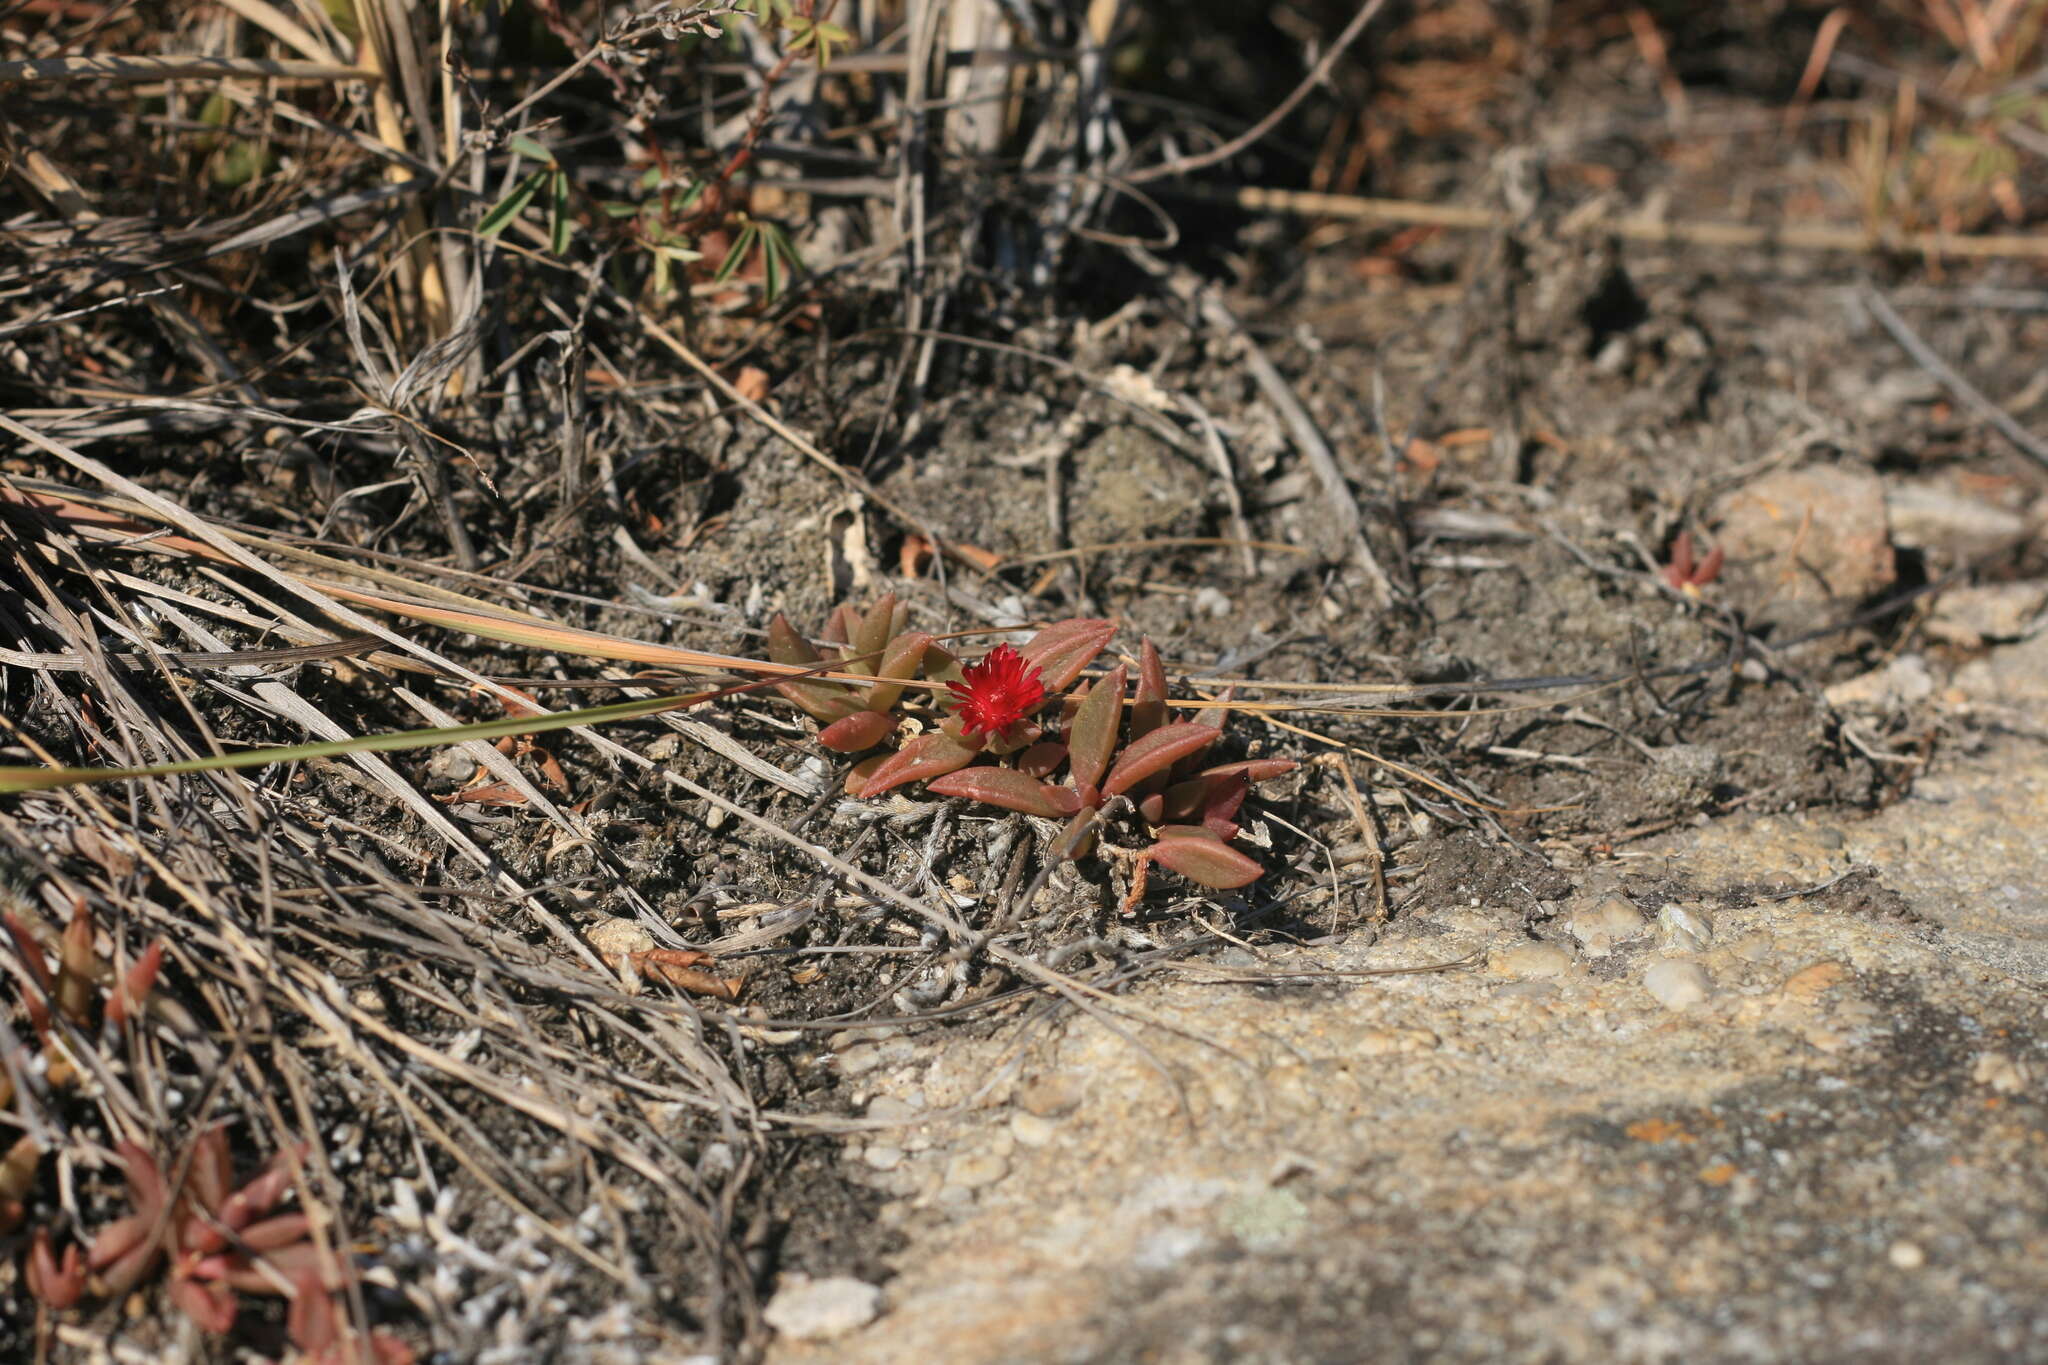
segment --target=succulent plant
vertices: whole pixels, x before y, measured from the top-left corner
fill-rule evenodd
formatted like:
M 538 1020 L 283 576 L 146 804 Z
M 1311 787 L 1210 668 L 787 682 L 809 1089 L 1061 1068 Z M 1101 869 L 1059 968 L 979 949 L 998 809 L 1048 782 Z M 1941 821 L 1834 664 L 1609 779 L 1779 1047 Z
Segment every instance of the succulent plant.
M 55 972 L 26 922 L 12 910 L 0 916 L 26 980 L 17 995 L 35 1045 L 43 1059 L 40 1070 L 45 1083 L 56 1090 L 74 1084 L 81 1071 L 58 1027 L 59 1018 L 86 1036 L 104 1029 L 117 1033 L 141 1013 L 162 963 L 162 944 L 154 944 L 124 971 L 103 968 L 95 949 L 95 929 L 89 907 L 80 898 L 60 939 Z M 0 1156 L 0 1235 L 21 1225 L 44 1150 L 34 1134 L 19 1133 Z M 13 1068 L 0 1068 L 0 1112 L 14 1104 Z M 102 984 L 102 977 L 117 977 L 110 988 Z M 0 1119 L 0 1134 L 9 1125 Z
M 1240 830 L 1235 818 L 1252 785 L 1293 770 L 1290 759 L 1256 759 L 1203 767 L 1199 756 L 1220 738 L 1228 710 L 1219 706 L 1193 722 L 1167 720 L 1167 680 L 1158 652 L 1148 638 L 1141 647 L 1135 691 L 1122 663 L 1091 685 L 1075 685 L 1117 632 L 1113 621 L 1077 617 L 1049 624 L 1020 649 L 1002 643 L 965 667 L 923 633 L 906 632 L 907 610 L 891 596 L 860 614 L 843 605 L 834 612 L 823 638 L 839 652 L 830 657 L 807 644 L 779 615 L 771 624 L 771 656 L 784 664 L 858 671 L 869 661 L 880 678 L 943 682 L 945 718 L 893 751 L 863 759 L 845 779 L 848 794 L 867 800 L 916 781 L 936 795 L 960 797 L 1020 813 L 1070 822 L 1054 848 L 1056 858 L 1080 857 L 1100 845 L 1100 822 L 1128 808 L 1147 826 L 1150 842 L 1137 849 L 1112 849 L 1136 862 L 1128 914 L 1143 895 L 1146 869 L 1154 862 L 1211 889 L 1238 889 L 1263 875 L 1263 866 L 1231 845 Z M 854 754 L 882 744 L 899 730 L 893 710 L 905 692 L 903 685 L 871 687 L 805 680 L 780 684 L 782 692 L 822 722 L 821 743 Z M 1057 701 L 1057 719 L 1039 717 Z M 1066 781 L 1050 780 L 1065 765 Z

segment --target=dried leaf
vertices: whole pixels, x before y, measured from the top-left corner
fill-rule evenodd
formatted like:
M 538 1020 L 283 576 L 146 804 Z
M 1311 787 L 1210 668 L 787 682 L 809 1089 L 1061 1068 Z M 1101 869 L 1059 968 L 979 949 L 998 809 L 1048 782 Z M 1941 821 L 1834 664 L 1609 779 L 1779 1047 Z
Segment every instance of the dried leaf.
M 695 994 L 706 995 L 730 1001 L 737 1000 L 744 985 L 742 977 L 717 977 L 697 969 L 692 964 L 705 961 L 705 954 L 688 950 L 652 949 L 626 955 L 635 971 L 645 979 L 658 980 Z
M 878 766 L 861 793 L 861 797 L 871 799 L 905 783 L 930 780 L 965 767 L 976 758 L 978 751 L 943 731 L 915 737 Z
M 1077 789 L 1099 786 L 1115 752 L 1117 733 L 1121 723 L 1127 670 L 1120 664 L 1092 688 L 1076 712 L 1069 733 L 1070 769 Z
M 1231 776 L 1243 776 L 1248 782 L 1256 783 L 1272 779 L 1294 770 L 1298 765 L 1293 760 L 1271 758 L 1245 760 L 1203 769 L 1199 776 L 1204 779 Z
M 1048 693 L 1062 692 L 1071 685 L 1114 637 L 1117 627 L 1114 621 L 1088 618 L 1072 618 L 1053 623 L 1037 633 L 1020 651 L 1025 660 L 1041 669 L 1043 686 Z
M 1178 760 L 1201 750 L 1219 737 L 1219 731 L 1214 727 L 1194 722 L 1180 722 L 1165 725 L 1125 747 L 1103 787 L 1104 793 L 1114 796 L 1126 791 L 1144 779 L 1169 768 Z
M 1079 800 L 1071 790 L 1044 783 L 1012 769 L 984 765 L 959 770 L 929 782 L 927 790 L 939 795 L 961 797 L 1043 818 L 1056 818 L 1073 815 L 1080 809 Z
M 895 729 L 896 719 L 885 711 L 859 710 L 825 727 L 819 732 L 819 740 L 822 745 L 837 752 L 854 753 L 865 751 L 884 741 Z
M 1248 885 L 1263 875 L 1264 868 L 1251 858 L 1203 831 L 1201 836 L 1182 834 L 1158 840 L 1147 853 L 1150 859 L 1198 884 L 1215 889 L 1235 889 Z

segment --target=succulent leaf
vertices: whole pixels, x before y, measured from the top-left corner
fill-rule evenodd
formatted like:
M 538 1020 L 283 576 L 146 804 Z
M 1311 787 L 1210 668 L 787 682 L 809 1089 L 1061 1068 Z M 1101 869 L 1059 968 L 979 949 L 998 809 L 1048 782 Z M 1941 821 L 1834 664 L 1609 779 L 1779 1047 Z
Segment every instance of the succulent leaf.
M 1062 692 L 1071 685 L 1114 637 L 1117 627 L 1114 621 L 1086 618 L 1072 618 L 1049 625 L 1039 632 L 1020 651 L 1024 658 L 1042 671 L 1044 688 L 1050 693 Z
M 1199 751 L 1215 741 L 1221 733 L 1217 728 L 1196 722 L 1180 722 L 1165 725 L 1125 747 L 1103 787 L 1105 793 L 1112 796 L 1120 794 L 1152 775 L 1166 771 L 1177 761 Z
M 935 794 L 962 797 L 1007 809 L 1047 818 L 1075 815 L 1081 805 L 1071 790 L 1047 784 L 1013 769 L 982 765 L 962 769 L 931 781 L 926 788 Z
M 1120 664 L 1093 686 L 1076 711 L 1069 735 L 1071 769 L 1076 787 L 1100 784 L 1114 754 L 1119 726 L 1122 719 L 1126 674 L 1124 666 Z
M 870 799 L 905 783 L 936 778 L 965 767 L 974 760 L 979 751 L 942 732 L 917 736 L 877 766 L 861 793 L 862 799 Z
M 1207 830 L 1197 834 L 1177 834 L 1159 839 L 1147 852 L 1150 859 L 1192 881 L 1207 887 L 1224 890 L 1235 889 L 1248 885 L 1263 875 L 1264 868 L 1250 857 L 1227 845 Z

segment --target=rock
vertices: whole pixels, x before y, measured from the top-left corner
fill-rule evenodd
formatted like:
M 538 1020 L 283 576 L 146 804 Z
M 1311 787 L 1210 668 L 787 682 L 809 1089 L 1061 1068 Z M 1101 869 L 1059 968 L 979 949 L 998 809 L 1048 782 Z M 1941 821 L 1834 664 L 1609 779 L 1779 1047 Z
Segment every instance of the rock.
M 879 1314 L 881 1291 L 878 1287 L 850 1277 L 828 1277 L 814 1280 L 798 1273 L 788 1274 L 763 1310 L 763 1319 L 778 1332 L 793 1339 L 808 1340 L 835 1337 L 865 1326 Z
M 922 1111 L 907 1101 L 893 1096 L 879 1095 L 870 1100 L 866 1109 L 866 1117 L 872 1120 L 897 1123 L 915 1122 L 922 1117 Z
M 1561 947 L 1542 943 L 1524 943 L 1490 954 L 1487 968 L 1491 974 L 1521 980 L 1535 980 L 1556 977 L 1569 970 L 1573 962 L 1571 954 Z
M 1683 1011 L 1703 1002 L 1711 992 L 1712 982 L 1706 970 L 1695 962 L 1668 958 L 1653 964 L 1644 974 L 1643 988 L 1665 1008 L 1674 1011 Z
M 1056 1073 L 1037 1077 L 1020 1087 L 1015 1098 L 1016 1106 L 1025 1113 L 1041 1118 L 1059 1118 L 1071 1113 L 1080 1105 L 1086 1094 L 1085 1087 L 1071 1073 Z
M 963 1190 L 973 1190 L 986 1187 L 999 1181 L 1008 1173 L 1009 1165 L 1007 1158 L 988 1152 L 958 1154 L 950 1160 L 947 1167 L 945 1183 L 948 1187 Z
M 1356 1041 L 1356 1052 L 1363 1056 L 1413 1055 L 1435 1050 L 1441 1046 L 1441 1039 L 1435 1032 L 1425 1029 L 1404 1028 L 1400 1029 L 1369 1029 L 1360 1033 Z
M 1954 677 L 1954 692 L 1961 700 L 2022 710 L 2048 706 L 2048 631 L 2024 642 L 1996 648 L 1990 654 L 1961 668 Z
M 1028 1113 L 1019 1112 L 1012 1115 L 1010 1121 L 1010 1131 L 1017 1143 L 1030 1148 L 1042 1147 L 1049 1144 L 1057 1136 L 1058 1126 L 1055 1121 Z
M 904 1161 L 905 1152 L 900 1148 L 892 1144 L 868 1144 L 863 1153 L 862 1160 L 870 1167 L 879 1171 L 890 1171 L 895 1169 Z
M 2026 533 L 2028 523 L 2022 515 L 1931 482 L 1894 484 L 1885 496 L 1894 544 L 1919 551 L 1944 565 L 1961 563 L 2014 542 Z
M 2002 1052 L 1993 1051 L 1980 1054 L 1972 1070 L 1972 1081 L 1986 1086 L 2001 1095 L 2011 1095 L 2023 1093 L 2030 1088 L 2033 1079 L 2030 1067 L 2022 1060 Z
M 1699 902 L 1673 902 L 1661 908 L 1658 915 L 1658 923 L 1663 935 L 1663 945 L 1668 951 L 1699 952 L 1707 948 L 1713 940 L 1713 922 L 1704 905 Z
M 1892 1266 L 1901 1270 L 1917 1270 L 1925 1265 L 1926 1258 L 1924 1250 L 1915 1243 L 1902 1239 L 1893 1242 L 1887 1252 L 1887 1259 Z
M 1570 931 L 1586 955 L 1597 958 L 1610 955 L 1614 944 L 1639 936 L 1646 927 L 1646 920 L 1629 900 L 1617 894 L 1581 905 L 1573 911 L 1569 923 Z
M 2042 619 L 2044 608 L 2048 608 L 2048 581 L 2026 581 L 1955 588 L 1944 591 L 1936 600 L 1924 628 L 1931 637 L 1972 649 L 1990 640 L 2012 640 L 2024 636 Z
M 1825 692 L 1827 702 L 1839 708 L 1858 708 L 1884 712 L 1900 711 L 1931 696 L 1936 684 L 1919 654 L 1905 654 L 1894 659 L 1884 667 L 1830 687 Z
M 653 934 L 637 921 L 624 918 L 607 918 L 586 930 L 586 937 L 591 947 L 602 956 L 611 957 L 652 950 L 657 946 Z
M 1738 583 L 1766 616 L 1787 617 L 1784 608 L 1861 601 L 1892 585 L 1896 577 L 1884 485 L 1871 471 L 1844 465 L 1812 465 L 1765 475 L 1720 500 L 1713 511 L 1719 526 L 1715 543 L 1726 553 L 1730 567 L 1723 577 Z
M 1698 810 L 1709 802 L 1724 772 L 1725 764 L 1719 752 L 1705 745 L 1680 744 L 1660 749 L 1654 754 L 1651 773 L 1640 785 L 1640 794 L 1649 811 L 1661 814 L 1683 814 Z

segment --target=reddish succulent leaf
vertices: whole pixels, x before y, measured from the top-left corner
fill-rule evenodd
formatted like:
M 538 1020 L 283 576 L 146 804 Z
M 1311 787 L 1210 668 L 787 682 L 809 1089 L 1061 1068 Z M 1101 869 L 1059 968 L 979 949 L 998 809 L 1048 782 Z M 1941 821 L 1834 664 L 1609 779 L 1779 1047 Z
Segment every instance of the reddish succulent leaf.
M 895 729 L 895 718 L 886 712 L 871 710 L 860 710 L 842 718 L 823 728 L 819 734 L 819 742 L 829 749 L 843 753 L 857 753 L 872 748 L 888 737 Z
M 1250 857 L 1227 845 L 1206 830 L 1200 836 L 1180 835 L 1158 840 L 1147 852 L 1151 860 L 1201 885 L 1215 889 L 1235 889 L 1248 885 L 1263 875 L 1264 868 Z
M 1240 774 L 1210 780 L 1201 813 L 1201 824 L 1226 843 L 1235 838 L 1240 827 L 1233 819 L 1247 795 L 1250 786 Z
M 1035 778 L 1047 778 L 1068 755 L 1068 748 L 1059 742 L 1047 740 L 1035 743 L 1018 755 L 1016 764 L 1017 770 Z
M 1158 651 L 1147 636 L 1141 643 L 1138 683 L 1130 713 L 1130 734 L 1132 739 L 1141 738 L 1165 723 L 1166 715 L 1167 681 Z
M 1146 778 L 1166 770 L 1177 761 L 1199 751 L 1216 740 L 1220 732 L 1215 727 L 1191 722 L 1169 723 L 1126 746 L 1103 786 L 1103 792 L 1112 796 L 1120 794 Z
M 238 1304 L 234 1291 L 226 1286 L 183 1277 L 171 1280 L 170 1291 L 174 1303 L 190 1318 L 205 1331 L 224 1335 L 232 1329 L 237 1315 Z
M 1079 809 L 1079 801 L 1071 790 L 1044 783 L 1012 769 L 989 766 L 977 766 L 959 770 L 929 782 L 927 789 L 935 794 L 961 797 L 1032 815 L 1048 818 L 1074 815 Z
M 1024 658 L 1042 671 L 1044 687 L 1049 694 L 1064 691 L 1105 648 L 1117 629 L 1114 621 L 1086 618 L 1073 618 L 1051 624 L 1040 631 L 1020 651 Z
M 1072 774 L 1077 787 L 1100 785 L 1113 757 L 1122 716 L 1126 674 L 1124 666 L 1120 664 L 1103 679 L 1093 685 L 1076 712 L 1069 733 L 1069 749 Z
M 873 798 L 905 783 L 930 780 L 965 767 L 974 760 L 979 751 L 940 731 L 923 735 L 911 740 L 877 767 L 861 794 L 863 798 Z
M 857 799 L 862 797 L 866 786 L 874 774 L 892 755 L 878 754 L 863 760 L 855 765 L 846 776 L 842 785 L 845 794 Z
M 908 679 L 915 676 L 932 641 L 930 634 L 919 632 L 901 635 L 890 640 L 876 670 L 878 677 L 889 679 Z M 886 711 L 893 707 L 902 695 L 903 686 L 883 683 L 869 689 L 865 696 L 865 706 L 872 711 Z
M 770 619 L 767 639 L 769 656 L 772 661 L 789 666 L 806 668 L 815 666 L 822 662 L 822 657 L 816 649 L 794 629 L 784 616 L 778 612 Z
M 292 1287 L 292 1301 L 287 1320 L 287 1334 L 291 1341 L 303 1351 L 313 1355 L 324 1352 L 337 1343 L 336 1317 L 332 1298 L 323 1288 L 317 1275 L 308 1274 L 295 1280 Z
M 923 669 L 926 677 L 935 682 L 946 684 L 962 681 L 964 677 L 964 667 L 956 656 L 934 642 L 928 646 L 924 654 Z
M 843 646 L 849 643 L 858 627 L 860 616 L 850 605 L 844 603 L 834 606 L 821 637 L 830 643 Z
M 81 1029 L 88 1027 L 91 1020 L 91 1005 L 97 993 L 94 977 L 97 960 L 93 944 L 94 932 L 90 913 L 84 900 L 79 898 L 60 942 L 59 965 L 55 990 L 55 1000 L 60 1013 Z
M 778 681 L 773 685 L 776 691 L 811 715 L 822 724 L 829 724 L 863 709 L 860 700 L 850 691 L 835 684 L 806 681 Z
M 1166 788 L 1160 799 L 1158 816 L 1146 816 L 1153 825 L 1194 822 L 1210 789 L 1207 782 L 1198 777 L 1175 783 Z M 1141 815 L 1145 806 L 1141 804 Z
M 1077 813 L 1050 847 L 1047 854 L 1048 860 L 1054 863 L 1069 859 L 1078 859 L 1093 851 L 1098 839 L 1095 812 L 1091 809 L 1084 809 Z
M 1145 796 L 1136 803 L 1140 815 L 1148 824 L 1156 826 L 1164 822 L 1166 794 L 1156 792 Z
M 67 1246 L 61 1259 L 52 1252 L 48 1228 L 37 1227 L 26 1267 L 26 1285 L 32 1297 L 54 1309 L 61 1310 L 74 1306 L 84 1294 L 86 1275 L 79 1248 L 75 1245 Z
M 149 946 L 123 977 L 120 988 L 111 994 L 106 1005 L 106 1019 L 117 1030 L 125 1027 L 131 1014 L 139 1014 L 159 972 L 163 956 L 163 943 L 159 940 Z
M 855 657 L 848 661 L 849 670 L 873 673 L 893 633 L 891 629 L 899 603 L 894 594 L 886 594 L 875 602 L 861 618 L 855 629 L 851 643 Z
M 1218 705 L 1201 710 L 1193 723 L 1204 725 L 1222 731 L 1231 713 L 1228 705 Z M 1226 704 L 1234 698 L 1235 688 L 1225 688 L 1218 700 Z

